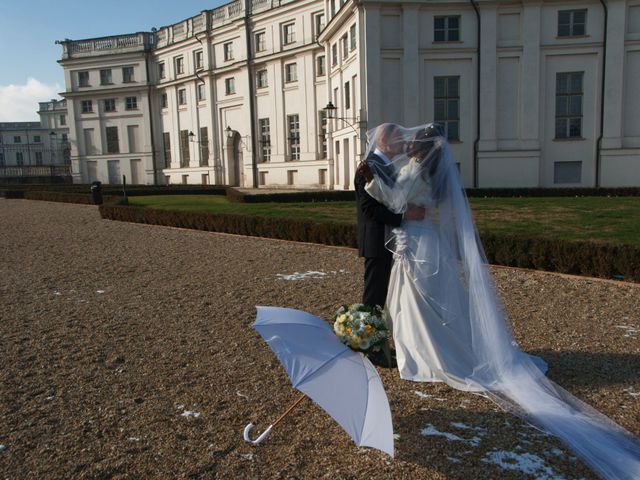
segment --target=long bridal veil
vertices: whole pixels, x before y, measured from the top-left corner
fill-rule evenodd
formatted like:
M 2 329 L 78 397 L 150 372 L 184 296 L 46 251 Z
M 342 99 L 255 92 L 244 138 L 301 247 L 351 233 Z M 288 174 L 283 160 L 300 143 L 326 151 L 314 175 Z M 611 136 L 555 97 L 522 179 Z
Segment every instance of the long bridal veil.
M 464 190 L 461 185 L 456 164 L 440 126 L 435 124 L 406 128 L 385 124 L 369 132 L 369 151 L 365 160 L 373 176 L 367 187 L 368 193 L 396 213 L 404 213 L 410 204 L 422 206 L 427 210 L 424 222 L 407 222 L 393 231 L 387 247 L 394 252 L 394 260 L 416 294 L 415 301 L 424 303 L 429 308 L 417 310 L 434 318 L 412 318 L 411 322 L 435 322 L 438 328 L 447 330 L 449 338 L 460 337 L 465 345 L 464 366 L 457 365 L 454 373 L 444 365 L 429 365 L 436 373 L 437 380 L 445 381 L 455 388 L 482 391 L 505 409 L 520 416 L 538 427 L 557 436 L 597 472 L 605 478 L 640 479 L 640 443 L 633 435 L 547 378 L 543 362 L 522 352 L 515 341 L 489 270 Z M 403 142 L 405 152 L 391 159 L 390 165 L 377 160 L 390 142 Z M 395 298 L 387 298 L 388 305 L 394 302 Z M 397 296 L 397 291 L 390 292 L 390 297 Z

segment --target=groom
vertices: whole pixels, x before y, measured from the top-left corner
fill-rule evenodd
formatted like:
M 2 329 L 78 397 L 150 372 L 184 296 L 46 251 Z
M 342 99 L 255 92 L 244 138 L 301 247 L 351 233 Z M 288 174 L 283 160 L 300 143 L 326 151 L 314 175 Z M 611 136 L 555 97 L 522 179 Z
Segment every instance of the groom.
M 372 171 L 377 171 L 382 174 L 377 178 L 389 182 L 395 182 L 394 166 L 392 164 L 393 157 L 403 153 L 405 144 L 399 125 L 388 123 L 377 127 L 373 140 L 375 149 L 358 168 L 354 179 L 357 205 L 358 245 L 358 255 L 365 258 L 364 289 L 362 303 L 367 305 L 384 307 L 387 293 L 392 262 L 392 254 L 384 245 L 391 229 L 400 226 L 403 218 L 417 220 L 424 218 L 425 211 L 423 207 L 409 206 L 404 215 L 394 213 L 370 196 L 365 189 L 365 184 L 373 178 Z

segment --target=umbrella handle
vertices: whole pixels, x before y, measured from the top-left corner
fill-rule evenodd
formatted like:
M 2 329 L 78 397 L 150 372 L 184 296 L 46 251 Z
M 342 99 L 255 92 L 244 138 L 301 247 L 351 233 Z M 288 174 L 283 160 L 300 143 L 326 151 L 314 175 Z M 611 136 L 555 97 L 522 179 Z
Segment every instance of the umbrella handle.
M 260 435 L 255 440 L 251 440 L 249 434 L 254 426 L 252 422 L 246 425 L 243 433 L 243 437 L 245 441 L 254 445 L 258 445 L 263 441 L 270 435 L 273 428 L 281 421 L 293 410 L 306 398 L 306 394 L 302 394 L 281 416 Z
M 272 431 L 273 425 L 271 425 L 260 435 L 254 440 L 251 440 L 249 435 L 254 426 L 252 422 L 246 425 L 243 433 L 243 437 L 245 441 L 254 445 L 258 445 L 263 441 L 270 435 Z

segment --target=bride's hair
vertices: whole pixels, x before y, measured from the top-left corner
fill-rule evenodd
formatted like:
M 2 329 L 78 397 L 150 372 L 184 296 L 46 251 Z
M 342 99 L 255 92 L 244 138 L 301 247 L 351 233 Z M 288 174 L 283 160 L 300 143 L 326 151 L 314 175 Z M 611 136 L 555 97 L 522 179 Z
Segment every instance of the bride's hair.
M 442 146 L 445 135 L 442 124 L 433 123 L 415 132 L 407 147 L 407 154 L 422 165 L 422 175 L 426 180 L 435 177 L 441 164 L 442 150 Z M 435 188 L 432 195 L 435 200 L 438 200 L 442 193 L 443 182 L 438 181 L 431 185 Z

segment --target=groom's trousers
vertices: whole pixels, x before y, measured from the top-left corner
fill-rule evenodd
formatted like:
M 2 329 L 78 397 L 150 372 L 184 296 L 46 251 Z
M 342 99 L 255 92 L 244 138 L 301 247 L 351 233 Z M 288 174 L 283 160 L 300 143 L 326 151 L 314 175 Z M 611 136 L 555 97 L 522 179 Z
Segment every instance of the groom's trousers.
M 366 305 L 378 305 L 384 309 L 392 264 L 392 256 L 391 252 L 387 251 L 382 256 L 370 258 L 365 258 L 364 290 L 362 303 Z

